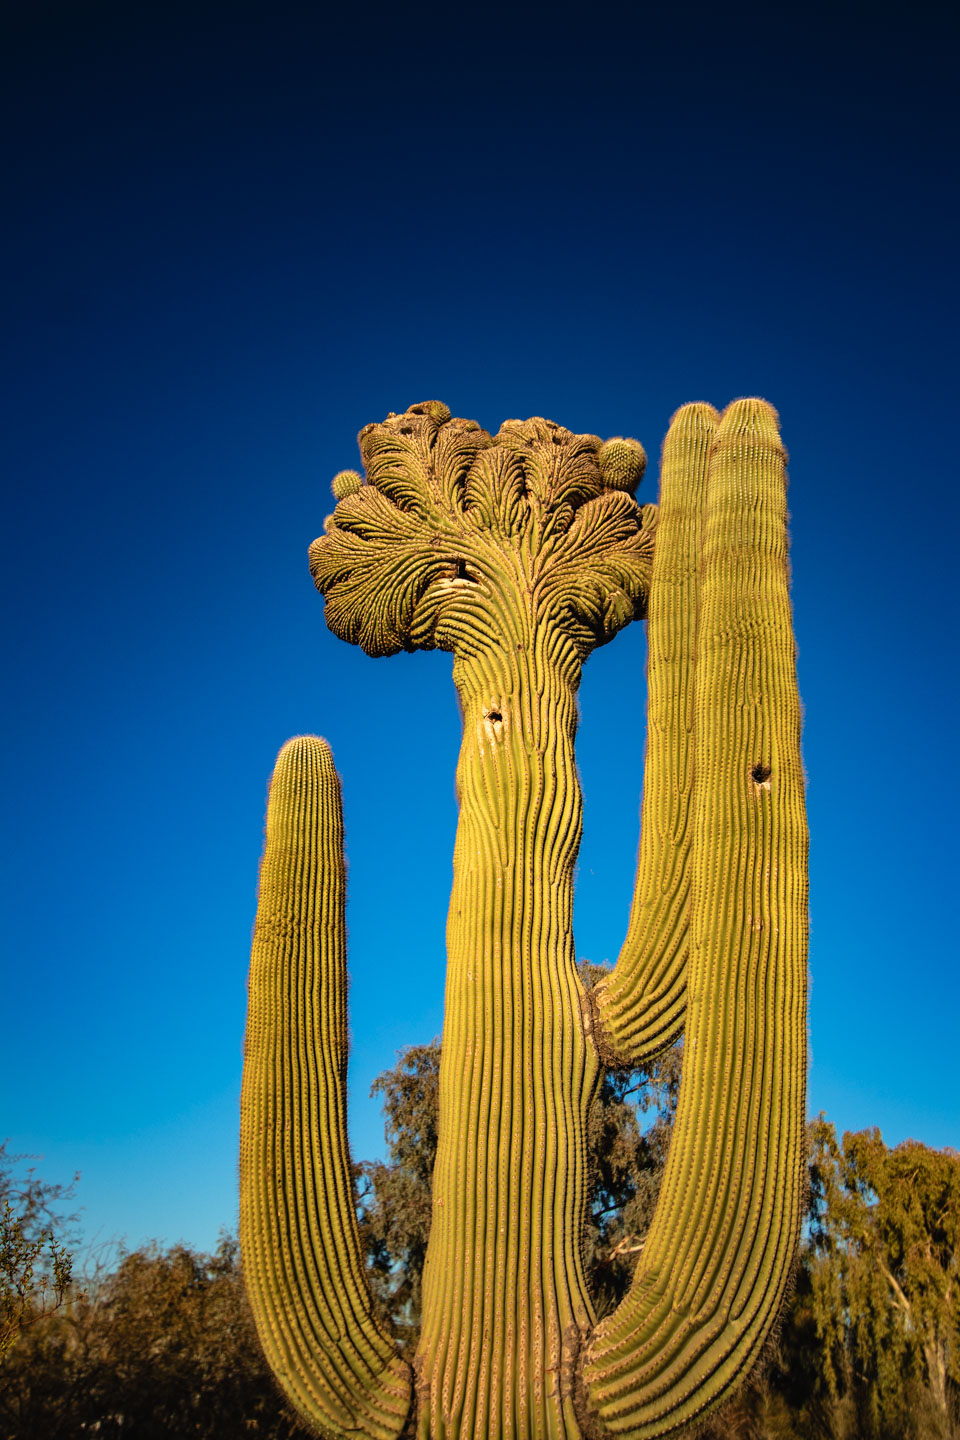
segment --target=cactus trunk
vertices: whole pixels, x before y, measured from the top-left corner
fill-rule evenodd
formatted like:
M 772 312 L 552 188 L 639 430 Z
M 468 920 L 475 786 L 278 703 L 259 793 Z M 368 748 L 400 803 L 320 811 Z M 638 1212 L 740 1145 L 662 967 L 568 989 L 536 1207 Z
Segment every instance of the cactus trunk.
M 593 1319 L 579 1249 L 585 1195 L 586 1113 L 599 1070 L 595 1049 L 584 1033 L 571 925 L 573 868 L 580 839 L 582 806 L 573 753 L 579 664 L 557 635 L 514 609 L 515 644 L 456 664 L 455 677 L 463 709 L 464 735 L 457 776 L 461 808 L 448 927 L 448 966 L 440 1090 L 440 1138 L 433 1185 L 433 1218 L 424 1282 L 423 1329 L 416 1365 L 421 1438 L 462 1437 L 573 1437 L 580 1434 L 571 1405 L 572 1362 Z

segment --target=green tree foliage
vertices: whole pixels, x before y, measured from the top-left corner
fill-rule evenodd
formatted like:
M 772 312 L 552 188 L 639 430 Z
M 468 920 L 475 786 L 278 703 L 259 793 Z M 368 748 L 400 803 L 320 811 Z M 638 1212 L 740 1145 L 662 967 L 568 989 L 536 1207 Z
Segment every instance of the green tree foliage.
M 419 1330 L 422 1273 L 431 1222 L 431 1180 L 437 1145 L 439 1042 L 405 1048 L 393 1070 L 383 1072 L 374 1083 L 371 1094 L 382 1096 L 389 1162 L 363 1162 L 356 1167 L 360 1205 L 360 1234 L 378 1317 L 390 1321 L 405 1349 L 412 1353 Z
M 862 1434 L 884 1436 L 952 1437 L 955 1433 L 960 1384 L 960 1154 L 951 1150 L 937 1151 L 911 1140 L 889 1150 L 876 1129 L 836 1138 L 834 1127 L 821 1119 L 812 1126 L 811 1278 L 814 1314 L 823 1349 L 824 1374 L 832 1397 L 838 1402 L 845 1397 L 856 1410 Z M 918 1420 L 917 1389 L 923 1394 Z
M 0 1366 L 26 1327 L 62 1305 L 71 1280 L 72 1262 L 63 1233 L 73 1218 L 62 1215 L 62 1204 L 71 1197 L 73 1187 L 47 1183 L 38 1178 L 33 1167 L 21 1172 L 17 1164 L 25 1158 L 9 1155 L 6 1142 L 0 1143 Z
M 808 1226 L 792 1297 L 782 1317 L 780 1332 L 752 1381 L 708 1425 L 699 1440 L 941 1440 L 960 1440 L 958 1417 L 960 1349 L 957 1236 L 960 1219 L 960 1155 L 950 1150 L 937 1151 L 912 1140 L 889 1150 L 876 1129 L 837 1138 L 833 1127 L 821 1118 L 809 1126 L 810 1184 Z

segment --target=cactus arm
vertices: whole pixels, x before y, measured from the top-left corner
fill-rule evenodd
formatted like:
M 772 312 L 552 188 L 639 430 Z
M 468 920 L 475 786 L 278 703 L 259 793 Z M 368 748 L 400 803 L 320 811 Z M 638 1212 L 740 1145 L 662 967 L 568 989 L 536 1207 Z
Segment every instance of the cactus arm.
M 782 1302 L 799 1236 L 805 1091 L 806 839 L 798 701 L 788 588 L 784 457 L 772 408 L 759 401 L 737 401 L 723 414 L 709 468 L 696 684 L 696 754 L 690 962 L 683 1078 L 675 1128 L 657 1211 L 630 1291 L 616 1312 L 596 1329 L 583 1354 L 580 1397 L 585 1433 L 638 1439 L 668 1434 L 718 1402 L 759 1353 Z
M 347 1053 L 343 835 L 339 784 L 328 745 L 317 737 L 297 737 L 282 748 L 272 779 L 251 963 L 241 1111 L 240 1234 L 246 1285 L 262 1346 L 285 1393 L 308 1422 L 325 1435 L 395 1440 L 405 1423 L 411 1404 L 411 1374 L 374 1320 L 359 1245 L 347 1139 L 345 1091 Z
M 720 416 L 709 404 L 690 404 L 675 414 L 663 446 L 657 533 L 648 614 L 648 713 L 640 843 L 635 891 L 627 933 L 614 971 L 591 992 L 596 1041 L 607 1064 L 639 1067 L 673 1042 L 682 1030 L 685 1018 L 691 857 L 694 729 L 694 695 L 703 511 L 709 453 Z

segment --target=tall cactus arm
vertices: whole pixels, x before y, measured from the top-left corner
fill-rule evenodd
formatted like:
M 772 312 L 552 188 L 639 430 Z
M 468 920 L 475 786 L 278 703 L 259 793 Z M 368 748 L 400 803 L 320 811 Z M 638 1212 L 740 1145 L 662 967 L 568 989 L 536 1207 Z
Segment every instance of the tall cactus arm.
M 685 1019 L 693 817 L 694 695 L 703 512 L 708 460 L 719 417 L 711 405 L 690 404 L 676 412 L 664 443 L 661 467 L 658 527 L 648 614 L 648 713 L 640 846 L 635 890 L 628 930 L 615 970 L 590 995 L 595 1011 L 595 1038 L 608 1064 L 640 1066 L 672 1043 L 682 1030 Z
M 731 404 L 721 420 L 709 466 L 696 683 L 696 742 L 690 955 L 684 1069 L 675 1129 L 657 1211 L 629 1293 L 616 1312 L 596 1329 L 583 1354 L 580 1400 L 585 1433 L 636 1439 L 667 1435 L 718 1402 L 759 1353 L 782 1302 L 799 1235 L 806 1056 L 806 832 L 799 739 L 800 723 L 788 589 L 784 458 L 774 410 L 759 400 Z
M 343 833 L 339 783 L 328 744 L 316 737 L 298 737 L 281 749 L 271 784 L 249 984 L 249 1000 L 241 1108 L 240 1233 L 246 1285 L 263 1349 L 285 1392 L 304 1417 L 324 1435 L 395 1440 L 406 1422 L 412 1395 L 410 1372 L 374 1320 L 360 1252 L 351 1181 L 345 1110 L 347 1051 Z

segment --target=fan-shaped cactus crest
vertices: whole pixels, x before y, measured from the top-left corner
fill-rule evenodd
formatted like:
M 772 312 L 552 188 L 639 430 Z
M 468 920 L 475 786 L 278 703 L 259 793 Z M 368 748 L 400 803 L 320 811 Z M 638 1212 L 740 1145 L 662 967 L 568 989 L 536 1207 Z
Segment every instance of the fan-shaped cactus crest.
M 634 501 L 646 459 L 637 441 L 574 434 L 545 420 L 506 421 L 494 437 L 433 401 L 363 429 L 359 441 L 365 473 L 342 471 L 333 482 L 337 504 L 309 558 L 331 630 L 376 656 L 425 647 L 451 650 L 463 715 L 440 1090 L 440 1129 L 420 1340 L 412 1369 L 375 1321 L 359 1248 L 345 1131 L 346 995 L 342 829 L 338 780 L 326 742 L 303 736 L 282 749 L 272 781 L 251 970 L 242 1110 L 241 1232 L 248 1288 L 264 1349 L 289 1397 L 323 1435 L 433 1440 L 667 1436 L 718 1403 L 758 1357 L 783 1298 L 799 1234 L 805 1077 L 806 837 L 787 561 L 785 459 L 772 407 L 744 399 L 718 415 L 709 405 L 684 406 L 673 419 L 663 450 L 659 507 Z M 637 885 L 624 947 L 612 975 L 586 995 L 577 974 L 572 927 L 573 874 L 581 833 L 581 800 L 574 755 L 580 670 L 593 648 L 647 616 L 649 712 Z M 638 1066 L 684 1033 L 684 1070 L 675 1131 L 657 1210 L 627 1297 L 597 1325 L 582 1266 L 587 1111 L 603 1065 Z

